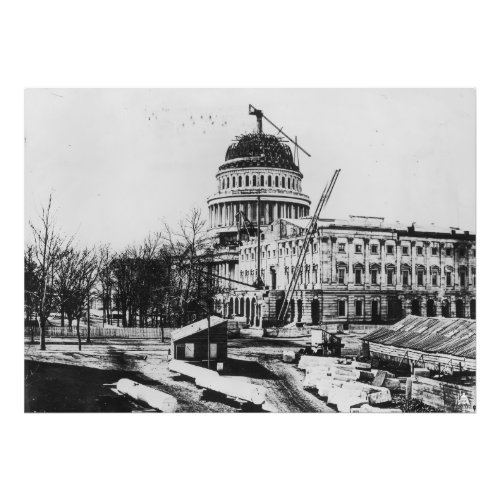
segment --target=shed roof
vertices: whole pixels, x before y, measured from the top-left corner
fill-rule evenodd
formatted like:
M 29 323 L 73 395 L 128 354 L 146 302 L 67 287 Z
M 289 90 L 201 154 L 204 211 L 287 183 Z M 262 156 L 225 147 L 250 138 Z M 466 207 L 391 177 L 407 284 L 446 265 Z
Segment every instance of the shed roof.
M 387 345 L 419 351 L 426 353 L 433 353 L 464 357 L 472 359 L 476 359 L 476 321 L 471 319 L 424 317 L 410 315 L 392 326 L 382 327 L 366 335 L 363 340 L 378 344 Z
M 205 319 L 200 320 L 183 327 L 172 332 L 171 336 L 173 341 L 177 341 L 198 333 L 205 333 L 208 329 L 208 321 L 205 317 Z M 223 323 L 227 323 L 227 320 L 222 318 L 218 316 L 210 316 L 210 328 L 214 327 Z

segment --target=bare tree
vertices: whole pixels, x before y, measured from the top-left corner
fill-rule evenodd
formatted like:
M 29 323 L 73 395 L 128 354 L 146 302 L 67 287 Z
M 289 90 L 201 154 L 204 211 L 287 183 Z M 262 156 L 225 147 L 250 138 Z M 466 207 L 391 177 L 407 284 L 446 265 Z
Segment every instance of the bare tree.
M 62 251 L 54 282 L 54 287 L 67 315 L 68 321 L 71 329 L 73 320 L 77 320 L 77 334 L 79 350 L 81 349 L 80 321 L 87 310 L 88 314 L 90 300 L 97 293 L 96 284 L 99 277 L 100 265 L 100 256 L 95 249 L 84 248 L 80 250 L 74 247 Z M 88 328 L 87 342 L 90 342 L 90 329 Z M 89 327 L 90 321 L 90 314 L 87 319 Z
M 210 312 L 213 306 L 212 301 L 213 295 L 217 293 L 218 283 L 210 275 L 213 258 L 209 237 L 206 230 L 206 221 L 202 220 L 200 209 L 193 209 L 179 225 L 178 230 L 173 230 L 165 224 L 165 240 L 166 252 L 172 260 L 174 275 L 172 279 L 167 300 L 176 305 L 176 309 L 180 312 L 180 318 L 181 325 L 193 319 L 189 316 L 205 311 Z
M 59 257 L 69 246 L 71 240 L 60 235 L 56 230 L 55 221 L 53 215 L 52 200 L 52 196 L 49 196 L 47 207 L 42 207 L 41 214 L 36 222 L 29 221 L 32 232 L 33 241 L 32 246 L 32 256 L 36 266 L 34 285 L 31 291 L 35 306 L 35 310 L 38 320 L 40 335 L 40 350 L 46 350 L 45 334 L 46 324 L 51 313 L 54 311 L 57 304 L 57 297 L 54 291 L 54 279 L 56 267 Z

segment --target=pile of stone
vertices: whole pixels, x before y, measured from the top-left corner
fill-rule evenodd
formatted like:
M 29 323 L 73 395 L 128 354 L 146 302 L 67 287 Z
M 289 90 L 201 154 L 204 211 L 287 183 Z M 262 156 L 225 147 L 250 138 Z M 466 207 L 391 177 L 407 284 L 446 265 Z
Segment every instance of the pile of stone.
M 392 401 L 391 391 L 401 391 L 401 382 L 392 373 L 382 370 L 371 369 L 371 364 L 351 360 L 346 358 L 341 358 L 309 356 L 302 356 L 297 368 L 305 370 L 306 374 L 302 386 L 307 389 L 317 390 L 319 397 L 327 398 L 327 403 L 335 406 L 339 412 L 357 412 L 361 413 L 370 412 L 401 412 L 401 410 L 377 407 Z

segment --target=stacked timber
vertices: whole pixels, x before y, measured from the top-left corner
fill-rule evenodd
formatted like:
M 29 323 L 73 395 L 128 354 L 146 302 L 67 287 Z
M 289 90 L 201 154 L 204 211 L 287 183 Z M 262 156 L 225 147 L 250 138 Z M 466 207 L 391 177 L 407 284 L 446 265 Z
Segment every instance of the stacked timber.
M 407 392 L 411 393 L 411 398 L 420 401 L 425 404 L 439 410 L 447 412 L 474 412 L 476 404 L 476 391 L 474 386 L 466 386 L 442 381 L 416 375 L 413 375 Z

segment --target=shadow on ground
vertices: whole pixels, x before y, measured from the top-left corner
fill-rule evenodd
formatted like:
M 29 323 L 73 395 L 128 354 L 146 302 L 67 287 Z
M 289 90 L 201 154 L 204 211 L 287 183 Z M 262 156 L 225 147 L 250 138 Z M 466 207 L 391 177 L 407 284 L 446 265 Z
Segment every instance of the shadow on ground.
M 224 363 L 224 371 L 223 375 L 234 376 L 238 376 L 266 380 L 277 380 L 277 376 L 261 364 L 255 361 L 244 360 L 232 358 L 228 358 Z
M 138 382 L 153 385 L 158 384 L 137 373 L 126 372 L 114 370 L 104 370 L 70 365 L 25 361 L 25 412 L 120 412 L 153 411 L 149 408 L 135 403 L 127 398 L 115 394 L 107 384 L 114 384 L 121 378 L 129 378 Z

